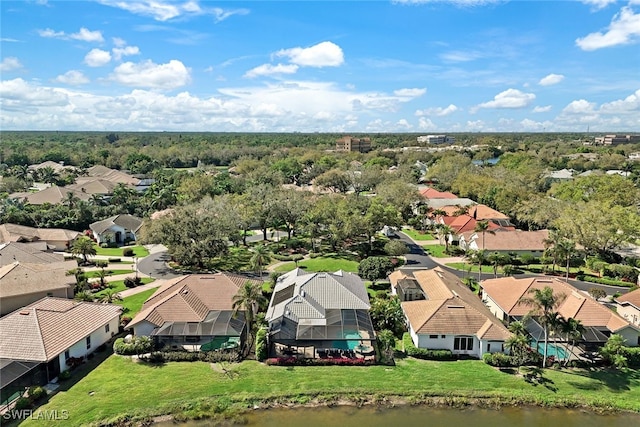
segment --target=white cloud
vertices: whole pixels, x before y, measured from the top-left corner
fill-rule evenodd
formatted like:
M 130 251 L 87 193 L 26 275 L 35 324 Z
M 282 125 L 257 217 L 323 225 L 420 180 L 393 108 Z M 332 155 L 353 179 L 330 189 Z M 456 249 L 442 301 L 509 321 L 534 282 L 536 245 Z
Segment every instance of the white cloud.
M 415 98 L 419 97 L 423 95 L 427 92 L 427 88 L 405 88 L 397 90 L 394 91 L 394 95 L 404 97 Z
M 124 39 L 117 37 L 113 37 L 112 40 L 114 46 L 119 47 L 123 47 L 127 45 L 127 43 Z
M 22 68 L 23 66 L 19 60 L 15 57 L 5 57 L 0 64 L 0 71 L 5 72 L 16 70 Z
M 466 126 L 466 128 L 470 131 L 480 131 L 485 130 L 485 125 L 484 121 L 480 120 L 475 120 L 477 121 L 467 121 Z
M 254 78 L 260 76 L 267 76 L 277 74 L 295 74 L 299 68 L 298 65 L 292 64 L 280 64 L 274 65 L 268 64 L 264 64 L 250 70 L 245 73 L 244 77 L 249 78 Z
M 431 120 L 424 117 L 420 117 L 418 125 L 418 128 L 422 130 L 435 130 L 437 127 Z
M 452 51 L 450 52 L 444 53 L 440 55 L 441 59 L 447 62 L 467 62 L 475 60 L 483 57 L 484 56 L 481 52 L 473 51 Z
M 541 79 L 538 83 L 539 85 L 544 86 L 549 86 L 557 84 L 564 80 L 564 75 L 558 74 L 554 74 L 552 73 Z
M 122 9 L 137 15 L 148 16 L 158 21 L 167 21 L 175 18 L 205 15 L 210 15 L 214 17 L 215 22 L 220 22 L 234 15 L 245 15 L 249 13 L 249 9 L 223 9 L 218 7 L 208 8 L 201 7 L 198 1 L 193 0 L 182 2 L 169 2 L 162 0 L 98 0 L 101 4 Z
M 635 43 L 640 35 L 640 14 L 635 14 L 630 7 L 627 6 L 622 8 L 620 12 L 614 16 L 606 32 L 596 32 L 589 34 L 585 37 L 576 39 L 576 43 L 582 50 L 589 51 L 620 45 Z
M 534 93 L 525 93 L 518 90 L 510 88 L 496 95 L 493 100 L 478 105 L 474 108 L 488 108 L 509 109 L 524 108 L 531 104 L 536 97 Z
M 316 67 L 335 66 L 341 66 L 344 62 L 344 55 L 342 49 L 337 45 L 329 41 L 325 41 L 310 47 L 305 48 L 297 47 L 278 51 L 275 55 L 278 57 L 288 57 L 290 62 L 302 66 Z
M 156 64 L 149 60 L 138 63 L 126 62 L 119 65 L 110 76 L 111 80 L 126 86 L 167 90 L 171 90 L 188 84 L 191 80 L 190 71 L 180 60 L 172 60 L 165 64 Z
M 640 117 L 640 89 L 622 100 L 618 100 L 607 103 L 602 104 L 600 108 L 600 112 L 607 114 L 627 114 L 631 113 L 636 114 Z
M 72 39 L 73 40 L 78 40 L 88 42 L 95 42 L 100 43 L 104 41 L 102 34 L 102 32 L 98 30 L 94 31 L 89 30 L 83 26 L 77 33 L 67 34 L 63 31 L 56 31 L 49 28 L 42 30 L 38 30 L 38 34 L 42 37 L 49 38 L 54 38 L 66 40 Z
M 418 116 L 446 116 L 451 114 L 459 110 L 458 106 L 451 104 L 444 108 L 441 107 L 429 108 L 422 110 L 416 110 L 415 115 Z
M 70 70 L 64 74 L 57 76 L 54 81 L 65 84 L 74 86 L 89 83 L 90 80 L 80 71 L 76 70 Z
M 408 130 L 412 128 L 413 126 L 405 119 L 401 119 L 396 122 L 396 128 L 399 129 L 404 129 Z
M 591 5 L 593 10 L 600 10 L 606 7 L 611 4 L 616 3 L 617 0 L 581 0 L 583 4 Z
M 584 114 L 594 112 L 595 107 L 595 103 L 587 101 L 583 99 L 573 101 L 566 106 L 562 111 L 562 113 L 569 114 Z
M 532 112 L 535 113 L 541 113 L 548 112 L 552 110 L 552 106 L 550 105 L 546 105 L 548 106 L 537 106 L 533 108 Z
M 36 107 L 60 107 L 68 104 L 68 98 L 63 91 L 55 88 L 43 87 L 31 84 L 20 78 L 0 82 L 0 96 L 3 100 L 2 109 L 12 111 L 33 112 Z
M 119 61 L 124 56 L 129 56 L 136 55 L 140 54 L 140 49 L 136 46 L 127 46 L 123 47 L 116 47 L 112 49 L 113 56 L 115 60 Z
M 82 27 L 79 31 L 80 32 L 69 35 L 70 39 L 79 40 L 87 42 L 99 42 L 99 43 L 104 41 L 101 31 L 91 31 L 86 28 Z
M 91 67 L 98 67 L 103 66 L 107 64 L 111 61 L 111 56 L 110 52 L 96 48 L 95 48 L 86 54 L 84 60 L 85 64 Z

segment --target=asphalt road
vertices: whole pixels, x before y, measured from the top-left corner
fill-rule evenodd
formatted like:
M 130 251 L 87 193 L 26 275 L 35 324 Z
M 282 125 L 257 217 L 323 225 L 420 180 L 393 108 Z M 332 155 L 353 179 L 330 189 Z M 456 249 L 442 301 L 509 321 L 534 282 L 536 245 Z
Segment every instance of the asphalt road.
M 144 258 L 139 260 L 137 264 L 138 271 L 157 279 L 169 279 L 180 276 L 181 274 L 175 272 L 167 266 L 167 262 L 171 259 L 170 258 L 166 250 L 150 254 Z
M 407 244 L 410 252 L 406 255 L 407 263 L 401 270 L 407 270 L 407 272 L 418 269 L 431 269 L 439 266 L 461 278 L 467 274 L 466 272 L 454 269 L 438 264 L 429 256 L 425 252 L 422 247 L 413 242 L 412 238 L 401 232 L 397 232 L 398 239 Z M 604 290 L 608 295 L 612 295 L 618 292 L 622 294 L 628 293 L 629 289 L 624 287 L 611 286 L 569 279 L 569 284 L 582 291 L 587 291 L 592 288 L 598 288 Z M 516 276 L 517 278 L 538 277 L 549 277 L 549 276 L 530 274 L 521 274 Z M 481 280 L 494 278 L 493 274 L 482 273 Z M 479 277 L 477 273 L 472 273 L 475 278 Z

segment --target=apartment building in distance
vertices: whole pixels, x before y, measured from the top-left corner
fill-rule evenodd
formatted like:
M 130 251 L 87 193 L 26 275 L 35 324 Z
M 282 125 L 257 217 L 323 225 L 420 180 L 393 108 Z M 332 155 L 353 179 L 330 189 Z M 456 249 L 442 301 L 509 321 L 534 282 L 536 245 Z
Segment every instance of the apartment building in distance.
M 336 141 L 336 151 L 341 151 L 358 152 L 365 153 L 371 151 L 371 142 L 370 138 L 366 137 L 362 138 L 355 138 L 350 136 L 346 136 L 341 138 Z
M 618 135 L 610 134 L 612 135 L 607 135 L 595 138 L 595 145 L 613 145 L 635 143 L 640 143 L 640 135 Z
M 434 144 L 451 144 L 455 143 L 455 137 L 444 135 L 428 135 L 424 136 L 420 136 L 416 138 L 418 143 Z

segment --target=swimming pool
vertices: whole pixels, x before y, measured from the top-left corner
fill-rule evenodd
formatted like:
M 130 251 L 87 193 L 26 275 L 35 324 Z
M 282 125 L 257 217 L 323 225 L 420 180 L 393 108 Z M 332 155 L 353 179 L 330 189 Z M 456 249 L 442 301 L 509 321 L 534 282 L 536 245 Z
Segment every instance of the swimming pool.
M 547 357 L 554 356 L 556 359 L 563 360 L 566 358 L 566 351 L 561 346 L 549 343 L 547 346 Z M 537 342 L 537 348 L 532 344 L 537 350 L 540 354 L 544 354 L 544 342 Z

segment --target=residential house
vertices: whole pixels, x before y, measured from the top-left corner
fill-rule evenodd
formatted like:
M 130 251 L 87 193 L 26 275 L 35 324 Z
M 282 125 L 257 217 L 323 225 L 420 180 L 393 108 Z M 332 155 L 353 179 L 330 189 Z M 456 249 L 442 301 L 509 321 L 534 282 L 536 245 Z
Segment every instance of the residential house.
M 93 195 L 106 196 L 112 195 L 115 188 L 117 187 L 118 183 L 104 179 L 87 177 L 81 177 L 76 180 L 76 183 L 69 185 L 65 188 L 93 196 Z
M 504 352 L 504 343 L 511 335 L 507 328 L 487 309 L 476 295 L 453 274 L 444 270 L 440 266 L 430 270 L 414 271 L 412 275 L 401 273 L 390 276 L 392 288 L 402 300 L 401 305 L 407 321 L 407 325 L 413 342 L 418 348 L 437 349 L 447 349 L 458 355 L 463 355 L 481 358 L 484 353 Z M 421 290 L 423 297 L 419 298 L 407 299 L 403 289 L 407 289 L 407 282 L 413 282 L 411 288 Z
M 125 328 L 133 330 L 135 335 L 150 336 L 157 349 L 166 346 L 194 351 L 204 351 L 239 347 L 244 345 L 247 332 L 245 322 L 244 312 L 240 311 L 234 314 L 233 299 L 239 289 L 248 279 L 243 276 L 220 272 L 221 273 L 182 276 L 168 281 L 152 296 L 144 303 L 141 310 Z M 260 282 L 249 280 L 256 283 Z
M 143 224 L 142 219 L 128 214 L 119 214 L 91 224 L 89 225 L 98 244 L 105 243 L 126 244 L 131 241 L 137 241 L 137 235 Z
M 74 198 L 79 200 L 86 201 L 91 198 L 91 194 L 86 193 L 69 187 L 60 187 L 54 185 L 37 192 L 31 193 L 12 193 L 9 197 L 13 199 L 20 199 L 32 205 L 61 204 L 69 199 L 70 195 Z
M 483 204 L 476 204 L 469 207 L 468 214 L 475 219 L 479 221 L 490 221 L 497 225 L 507 228 L 505 227 L 515 228 L 511 222 L 509 216 L 502 213 Z
M 105 180 L 117 184 L 121 183 L 130 186 L 136 186 L 141 180 L 119 170 L 112 169 L 102 165 L 96 165 L 87 169 L 87 176 L 93 178 L 97 178 Z M 79 182 L 83 182 L 80 179 Z
M 17 261 L 0 267 L 0 317 L 36 301 L 44 297 L 51 296 L 62 298 L 73 298 L 74 294 L 75 279 L 74 275 L 67 275 L 68 271 L 77 267 L 77 263 L 73 261 L 67 261 L 51 263 L 23 263 Z
M 40 241 L 30 243 L 22 243 L 16 242 L 0 243 L 0 267 L 16 262 L 42 264 L 64 262 L 64 257 L 62 254 L 49 251 L 46 242 Z
M 459 246 L 466 251 L 471 250 L 479 250 L 483 249 L 489 252 L 497 252 L 507 254 L 513 253 L 518 255 L 527 254 L 535 256 L 541 256 L 545 249 L 545 241 L 549 238 L 548 230 L 527 231 L 519 230 L 513 230 L 495 229 L 495 231 L 482 233 L 471 230 L 461 233 L 459 237 Z
M 442 192 L 437 190 L 432 187 L 427 187 L 420 190 L 420 194 L 424 197 L 430 200 L 433 199 L 458 199 L 458 196 L 452 193 L 448 192 Z
M 547 178 L 551 180 L 558 181 L 569 180 L 573 179 L 573 176 L 575 171 L 572 169 L 566 169 L 565 167 L 565 169 L 548 172 L 545 176 Z
M 0 243 L 16 242 L 20 242 L 24 243 L 41 241 L 46 243 L 49 249 L 64 251 L 68 250 L 80 233 L 72 230 L 62 229 L 37 228 L 8 223 L 0 224 Z
M 0 319 L 0 377 L 2 377 L 2 402 L 16 392 L 24 390 L 25 386 L 43 384 L 55 378 L 63 371 L 69 369 L 67 362 L 72 358 L 83 358 L 95 351 L 98 347 L 108 342 L 118 330 L 121 307 L 117 305 L 98 303 L 80 302 L 72 300 L 50 297 L 46 297 L 25 307 L 19 309 Z
M 571 318 L 578 319 L 585 328 L 581 342 L 586 348 L 593 349 L 604 344 L 612 333 L 619 334 L 625 338 L 630 346 L 640 345 L 640 328 L 634 325 L 612 310 L 598 302 L 587 294 L 579 291 L 569 284 L 555 278 L 540 277 L 517 279 L 513 277 L 485 280 L 481 282 L 483 301 L 494 315 L 499 319 L 506 322 L 521 320 L 533 309 L 532 305 L 523 302 L 523 298 L 531 298 L 533 290 L 548 287 L 552 289 L 555 295 L 562 295 L 566 296 L 556 311 L 566 319 Z M 531 320 L 527 324 L 527 328 L 533 338 L 539 342 L 543 340 L 543 329 L 535 321 Z
M 616 298 L 615 300 L 617 304 L 617 313 L 619 314 L 631 323 L 637 326 L 640 326 L 640 288 Z
M 324 272 L 314 273 L 296 269 L 278 278 L 265 318 L 269 323 L 268 337 L 271 355 L 281 355 L 290 352 L 298 357 L 313 358 L 344 352 L 355 357 L 374 357 L 374 347 L 375 335 L 369 313 L 370 303 L 364 283 L 360 277 L 351 273 L 340 271 L 334 273 Z
M 61 174 L 64 172 L 72 172 L 76 170 L 75 166 L 66 165 L 65 167 L 64 162 L 45 161 L 41 163 L 29 165 L 28 168 L 30 170 L 38 170 L 46 168 L 52 168 L 56 173 Z

